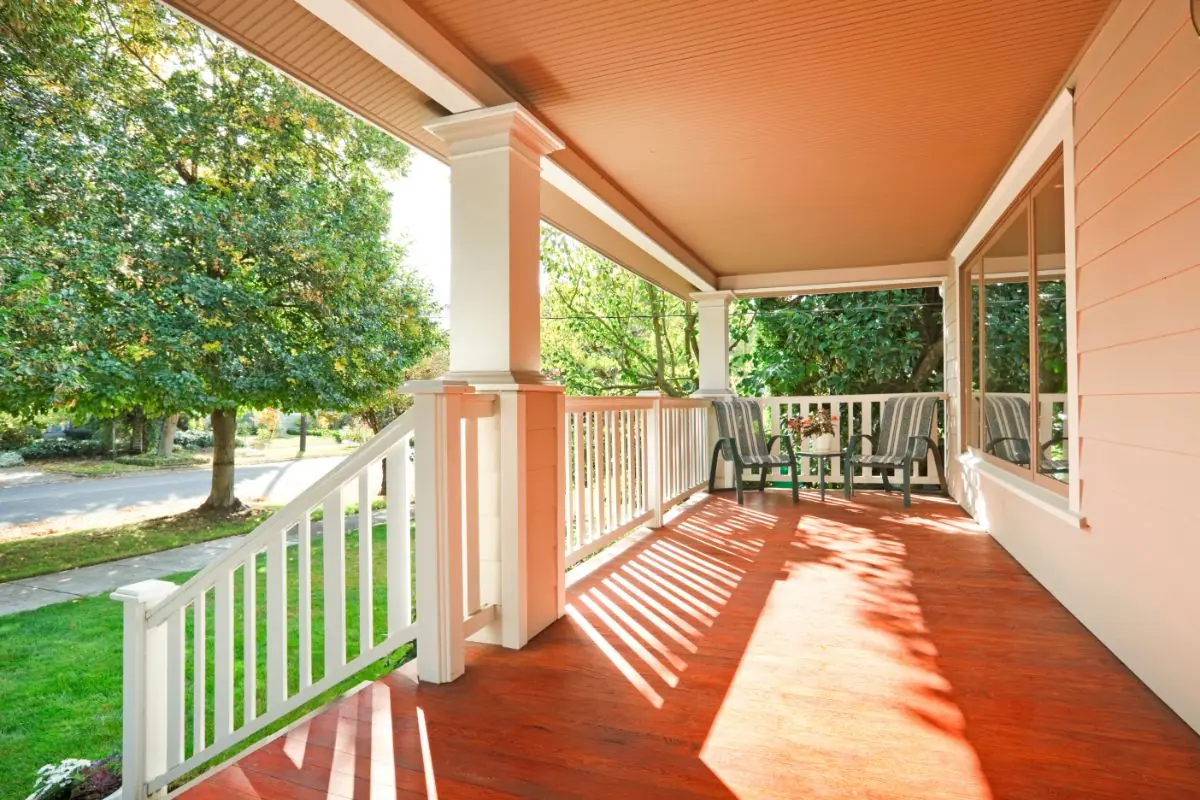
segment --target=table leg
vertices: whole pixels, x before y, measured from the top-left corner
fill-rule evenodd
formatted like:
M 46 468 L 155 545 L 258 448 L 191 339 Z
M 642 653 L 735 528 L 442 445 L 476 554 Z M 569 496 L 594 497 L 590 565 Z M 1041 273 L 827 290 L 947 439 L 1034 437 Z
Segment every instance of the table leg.
M 819 475 L 820 497 L 823 503 L 825 499 L 826 485 L 826 459 L 822 458 L 818 458 L 819 466 Z

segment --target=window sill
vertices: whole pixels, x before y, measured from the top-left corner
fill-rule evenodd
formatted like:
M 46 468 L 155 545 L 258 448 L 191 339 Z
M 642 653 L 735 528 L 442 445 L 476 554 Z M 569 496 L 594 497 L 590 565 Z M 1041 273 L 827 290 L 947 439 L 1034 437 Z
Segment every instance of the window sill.
M 1069 500 L 1054 492 L 1011 473 L 987 460 L 975 452 L 969 452 L 958 455 L 959 463 L 964 469 L 982 475 L 1000 485 L 1006 490 L 1050 513 L 1076 529 L 1088 529 L 1086 516 L 1070 508 Z

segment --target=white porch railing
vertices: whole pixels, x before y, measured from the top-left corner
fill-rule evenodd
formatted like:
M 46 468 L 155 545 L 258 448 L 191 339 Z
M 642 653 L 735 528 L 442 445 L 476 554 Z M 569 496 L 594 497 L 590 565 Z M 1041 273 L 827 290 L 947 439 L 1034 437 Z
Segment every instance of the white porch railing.
M 257 528 L 240 545 L 180 586 L 156 580 L 120 589 L 113 597 L 125 602 L 124 667 L 124 799 L 135 800 L 160 793 L 171 783 L 376 661 L 415 641 L 419 643 L 418 669 L 423 680 L 450 681 L 462 672 L 462 639 L 491 620 L 494 609 L 480 604 L 477 421 L 495 413 L 495 396 L 476 394 L 466 386 L 431 387 L 411 409 Z M 381 538 L 373 528 L 371 507 L 381 470 L 387 473 L 387 494 Z M 344 496 L 348 491 L 358 496 L 358 534 L 346 535 Z M 310 517 L 318 506 L 324 513 L 320 538 L 314 536 Z M 374 558 L 376 545 L 386 550 L 382 565 Z M 414 556 L 417 567 L 414 617 Z M 258 633 L 265 613 L 265 638 Z M 313 557 L 319 548 L 321 569 Z
M 763 408 L 764 424 L 772 434 L 779 434 L 782 419 L 805 416 L 823 410 L 840 418 L 836 427 L 837 449 L 842 452 L 851 435 L 862 433 L 870 434 L 881 416 L 883 403 L 890 397 L 901 395 L 881 394 L 865 395 L 766 397 L 759 399 Z M 924 463 L 919 464 L 911 479 L 914 486 L 938 486 L 938 472 L 931 452 Z M 817 465 L 813 459 L 798 458 L 797 467 L 801 481 L 815 482 L 818 478 Z M 882 476 L 872 474 L 871 470 L 860 468 L 853 477 L 854 486 L 883 486 Z M 845 481 L 843 458 L 830 459 L 826 479 L 830 483 L 841 483 Z M 940 393 L 924 393 L 941 398 L 933 424 L 935 439 L 941 438 L 937 432 L 945 430 L 945 395 Z M 769 482 L 790 482 L 790 476 L 785 475 L 783 469 L 777 468 L 772 470 Z M 870 441 L 863 441 L 863 453 L 872 452 Z M 748 481 L 752 474 L 747 470 L 744 476 Z
M 571 567 L 641 524 L 661 524 L 662 513 L 706 484 L 708 463 L 710 401 L 641 395 L 637 397 L 566 397 L 565 442 L 566 497 L 565 566 Z

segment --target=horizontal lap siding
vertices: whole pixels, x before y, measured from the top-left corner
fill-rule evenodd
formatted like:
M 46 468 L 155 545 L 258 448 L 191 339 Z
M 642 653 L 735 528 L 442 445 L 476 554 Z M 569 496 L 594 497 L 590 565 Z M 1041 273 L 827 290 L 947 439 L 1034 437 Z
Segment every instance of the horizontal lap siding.
M 1193 727 L 1200 727 L 1200 687 L 1194 679 L 1194 665 L 1200 662 L 1200 633 L 1193 610 L 1200 607 L 1200 584 L 1194 577 L 1200 562 L 1200 506 L 1193 501 L 1195 476 L 1200 474 L 1200 45 L 1183 0 L 1124 0 L 1081 59 L 1076 75 L 1075 127 L 1077 176 L 1077 288 L 1082 504 L 1091 528 L 1068 560 L 1061 546 L 1008 535 L 1040 569 L 1035 571 L 1095 633 Z M 1086 564 L 1087 576 L 1073 573 Z

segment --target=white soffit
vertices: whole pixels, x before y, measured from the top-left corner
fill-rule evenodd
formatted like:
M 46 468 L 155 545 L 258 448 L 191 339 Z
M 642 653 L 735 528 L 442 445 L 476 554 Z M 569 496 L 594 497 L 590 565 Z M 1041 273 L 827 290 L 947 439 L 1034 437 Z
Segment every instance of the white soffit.
M 295 0 L 298 4 L 452 113 L 460 113 L 483 108 L 485 103 L 432 63 L 420 52 L 365 11 L 352 0 Z M 715 276 L 701 274 L 684 263 L 587 186 L 553 161 L 542 158 L 543 179 L 623 236 L 636 246 L 699 289 L 709 292 L 716 289 Z M 473 63 L 419 15 L 405 4 L 399 3 L 423 41 L 434 43 L 439 53 L 474 67 Z M 487 79 L 489 93 L 503 93 L 506 99 L 494 98 L 498 102 L 514 102 L 493 82 Z

